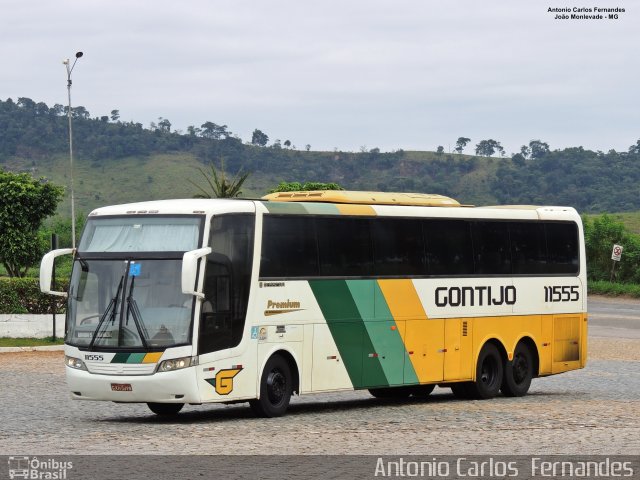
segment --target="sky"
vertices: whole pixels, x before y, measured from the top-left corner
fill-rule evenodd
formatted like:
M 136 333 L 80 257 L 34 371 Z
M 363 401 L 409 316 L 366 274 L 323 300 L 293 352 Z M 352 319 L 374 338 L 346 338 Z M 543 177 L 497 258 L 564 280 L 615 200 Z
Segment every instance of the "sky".
M 458 136 L 471 138 L 471 145 L 489 137 L 500 142 L 509 154 L 535 138 L 547 142 L 552 149 L 580 146 L 588 149 L 625 151 L 640 138 L 640 0 L 403 0 L 314 0 L 186 0 L 182 2 L 159 0 L 0 0 L 0 51 L 4 59 L 0 74 L 0 99 L 25 97 L 51 104 L 67 104 L 66 71 L 62 61 L 84 51 L 73 72 L 72 104 L 84 106 L 95 118 L 119 109 L 122 121 L 139 122 L 146 126 L 163 116 L 179 131 L 209 121 L 223 125 L 247 142 L 256 127 L 273 139 L 290 140 L 298 149 L 357 151 L 379 147 L 382 151 L 453 149 Z M 548 7 L 625 7 L 618 20 L 555 20 Z

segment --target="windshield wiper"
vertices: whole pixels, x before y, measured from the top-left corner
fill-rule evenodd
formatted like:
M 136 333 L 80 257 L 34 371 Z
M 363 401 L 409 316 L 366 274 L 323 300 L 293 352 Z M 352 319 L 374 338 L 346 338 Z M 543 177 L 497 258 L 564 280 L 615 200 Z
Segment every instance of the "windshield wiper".
M 115 322 L 116 314 L 116 306 L 123 286 L 124 278 L 124 274 L 120 280 L 115 296 L 111 300 L 107 308 L 103 314 L 93 335 L 90 343 L 88 349 L 92 350 L 98 334 L 100 330 L 108 315 L 110 314 L 110 320 L 112 324 Z
M 132 277 L 131 285 L 127 299 L 127 303 L 126 324 L 128 325 L 129 314 L 131 313 L 139 335 L 144 348 L 148 350 L 146 339 L 148 336 L 148 332 L 143 322 L 141 314 L 137 305 L 136 301 L 133 297 L 134 284 L 136 276 Z

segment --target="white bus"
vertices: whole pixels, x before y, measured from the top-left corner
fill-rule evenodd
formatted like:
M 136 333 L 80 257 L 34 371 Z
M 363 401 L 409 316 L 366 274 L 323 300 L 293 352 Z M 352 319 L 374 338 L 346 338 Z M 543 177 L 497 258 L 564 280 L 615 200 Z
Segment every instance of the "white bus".
M 375 397 L 427 396 L 435 386 L 450 387 L 457 397 L 484 398 L 525 395 L 533 378 L 585 367 L 587 334 L 585 253 L 581 220 L 574 208 L 522 206 L 474 208 L 439 195 L 336 191 L 275 193 L 258 200 L 199 199 L 158 201 L 105 207 L 91 212 L 76 251 L 65 249 L 48 252 L 41 264 L 41 290 L 68 297 L 65 342 L 67 382 L 73 399 L 147 403 L 156 414 L 175 414 L 186 404 L 248 401 L 257 414 L 268 417 L 284 415 L 292 395 L 367 388 Z M 56 256 L 73 254 L 73 267 L 68 292 L 51 292 L 51 270 Z

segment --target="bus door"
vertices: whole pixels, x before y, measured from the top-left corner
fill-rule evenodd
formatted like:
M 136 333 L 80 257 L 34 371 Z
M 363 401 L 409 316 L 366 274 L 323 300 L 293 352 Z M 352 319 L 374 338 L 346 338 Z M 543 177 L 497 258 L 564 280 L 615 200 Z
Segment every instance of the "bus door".
M 213 253 L 208 256 L 205 280 L 205 298 L 202 304 L 199 338 L 200 352 L 207 351 L 214 351 L 230 347 L 232 343 L 232 320 L 234 316 L 231 294 L 232 276 L 231 263 L 226 256 L 217 253 Z

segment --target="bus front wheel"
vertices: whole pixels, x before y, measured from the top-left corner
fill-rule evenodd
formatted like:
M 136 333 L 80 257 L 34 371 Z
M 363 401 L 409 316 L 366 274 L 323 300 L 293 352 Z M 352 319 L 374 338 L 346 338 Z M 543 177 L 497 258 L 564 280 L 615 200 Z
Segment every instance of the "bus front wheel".
M 152 412 L 158 415 L 175 415 L 180 412 L 184 405 L 183 403 L 146 403 Z
M 518 397 L 523 396 L 528 392 L 533 376 L 533 357 L 529 347 L 524 342 L 517 345 L 513 355 L 513 359 L 510 363 L 507 359 L 504 368 L 504 377 L 501 388 L 502 393 L 506 396 L 513 397 Z
M 263 372 L 260 384 L 260 398 L 249 402 L 252 410 L 259 416 L 268 418 L 277 417 L 284 415 L 288 407 L 293 390 L 291 370 L 288 363 L 282 356 L 274 355 L 268 360 Z
M 466 387 L 468 390 L 471 398 L 478 399 L 487 399 L 495 397 L 498 393 L 502 385 L 504 372 L 502 358 L 496 346 L 490 343 L 486 343 L 482 348 L 479 355 L 476 367 L 476 378 L 475 382 L 468 383 Z

